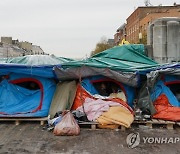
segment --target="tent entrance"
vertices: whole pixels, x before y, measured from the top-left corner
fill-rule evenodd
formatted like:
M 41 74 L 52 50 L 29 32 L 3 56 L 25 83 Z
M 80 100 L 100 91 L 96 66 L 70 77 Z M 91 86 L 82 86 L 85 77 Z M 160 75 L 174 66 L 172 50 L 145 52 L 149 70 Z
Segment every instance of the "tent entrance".
M 24 88 L 31 90 L 38 90 L 41 88 L 39 86 L 36 82 L 32 81 L 26 81 L 24 82 L 19 83 L 15 84 L 17 85 Z
M 39 80 L 32 78 L 22 78 L 18 79 L 10 81 L 10 83 L 15 84 L 19 86 L 23 86 L 21 87 L 26 86 L 24 87 L 30 90 L 38 90 L 39 88 L 41 95 L 40 94 L 40 99 L 39 106 L 37 108 L 32 111 L 33 112 L 38 112 L 36 111 L 41 110 L 43 101 L 44 93 L 44 89 L 42 84 Z
M 125 95 L 126 95 L 125 90 L 122 84 L 113 80 L 94 80 L 96 81 L 91 81 L 92 85 L 94 86 L 97 91 L 99 95 L 104 96 L 109 96 L 113 93 L 118 93 L 123 92 L 124 94 Z
M 166 85 L 172 92 L 179 102 L 180 102 L 180 81 L 175 81 L 171 82 L 167 82 L 165 83 Z

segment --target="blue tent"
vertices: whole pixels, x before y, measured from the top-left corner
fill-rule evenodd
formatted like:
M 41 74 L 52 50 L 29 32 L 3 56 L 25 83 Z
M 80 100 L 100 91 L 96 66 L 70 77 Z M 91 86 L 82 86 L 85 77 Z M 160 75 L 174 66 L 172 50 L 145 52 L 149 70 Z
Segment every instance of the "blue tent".
M 147 82 L 141 89 L 139 93 L 138 103 L 138 107 L 144 112 L 147 113 L 147 112 L 152 114 L 152 115 L 156 113 L 156 110 L 153 103 L 163 95 L 165 95 L 167 98 L 170 105 L 170 106 L 175 107 L 180 107 L 180 63 L 175 63 L 171 64 L 165 64 L 159 67 L 155 70 L 147 74 Z M 171 118 L 170 118 L 171 120 L 173 119 Z
M 163 75 L 157 82 L 155 85 L 154 89 L 152 91 L 151 98 L 153 102 L 162 94 L 165 94 L 167 97 L 169 101 L 169 102 L 172 106 L 179 107 L 180 107 L 180 103 L 175 94 L 176 93 L 180 90 L 180 86 L 179 88 L 180 82 L 180 78 L 179 76 L 169 75 Z M 173 88 L 174 86 L 174 90 Z
M 86 78 L 85 77 L 82 81 L 82 85 L 91 95 L 100 94 L 99 92 L 94 85 L 94 84 L 104 82 L 109 82 L 110 84 L 114 84 L 113 83 L 117 85 L 121 91 L 125 94 L 127 101 L 128 105 L 132 107 L 133 107 L 133 101 L 135 97 L 135 88 L 127 85 L 125 84 L 112 79 L 102 76 L 98 75 L 100 76 L 94 76 Z M 109 87 L 108 87 L 106 88 L 111 88 Z
M 0 102 L 0 117 L 44 117 L 48 115 L 49 109 L 54 92 L 56 87 L 55 78 L 53 71 L 53 66 L 30 66 L 26 65 L 8 64 L 1 64 L 0 67 Z

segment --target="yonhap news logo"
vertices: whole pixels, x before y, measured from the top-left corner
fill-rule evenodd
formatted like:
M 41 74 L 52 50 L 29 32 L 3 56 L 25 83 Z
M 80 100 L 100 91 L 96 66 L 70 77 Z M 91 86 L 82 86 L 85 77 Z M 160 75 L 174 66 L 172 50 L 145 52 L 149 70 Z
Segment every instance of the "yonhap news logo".
M 179 142 L 180 142 L 180 137 L 144 137 L 144 136 L 140 138 L 140 134 L 137 132 L 133 133 L 131 133 L 127 136 L 126 141 L 129 148 L 134 148 L 138 146 L 138 145 L 142 143 L 145 144 L 175 144 Z
M 127 136 L 126 141 L 129 148 L 133 148 L 137 147 L 140 143 L 140 136 L 138 132 L 134 133 L 132 133 Z

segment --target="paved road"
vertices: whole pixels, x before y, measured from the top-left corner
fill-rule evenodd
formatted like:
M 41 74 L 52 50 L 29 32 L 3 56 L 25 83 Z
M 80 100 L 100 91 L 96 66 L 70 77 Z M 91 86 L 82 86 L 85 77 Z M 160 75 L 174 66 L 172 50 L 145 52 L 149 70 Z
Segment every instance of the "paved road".
M 54 153 L 77 154 L 81 153 L 88 154 L 114 154 L 112 153 L 118 154 L 122 153 L 131 154 L 135 154 L 133 153 L 139 154 L 154 153 L 158 154 L 161 153 L 166 154 L 180 153 L 180 141 L 176 143 L 162 144 L 152 144 L 142 143 L 143 141 L 142 137 L 164 137 L 171 138 L 180 137 L 180 129 L 170 130 L 162 129 L 158 129 L 132 128 L 124 132 L 115 130 L 95 130 L 81 129 L 81 134 L 78 136 L 54 136 L 52 132 L 45 131 L 38 123 L 23 123 L 17 126 L 12 123 L 0 123 L 0 154 L 7 153 L 17 154 L 26 153 L 30 153 L 45 154 Z M 133 132 L 140 132 L 141 142 L 137 147 L 133 149 L 128 148 L 126 140 L 127 135 Z

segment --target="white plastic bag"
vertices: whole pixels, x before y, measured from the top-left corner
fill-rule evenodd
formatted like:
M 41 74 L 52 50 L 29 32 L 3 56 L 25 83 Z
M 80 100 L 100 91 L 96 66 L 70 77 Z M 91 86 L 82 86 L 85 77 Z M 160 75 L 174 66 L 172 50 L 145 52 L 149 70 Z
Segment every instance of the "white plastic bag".
M 62 120 L 55 126 L 54 131 L 53 130 L 54 135 L 61 136 L 67 135 L 68 136 L 79 135 L 80 132 L 80 128 L 73 116 L 71 112 L 67 112 L 62 118 Z

